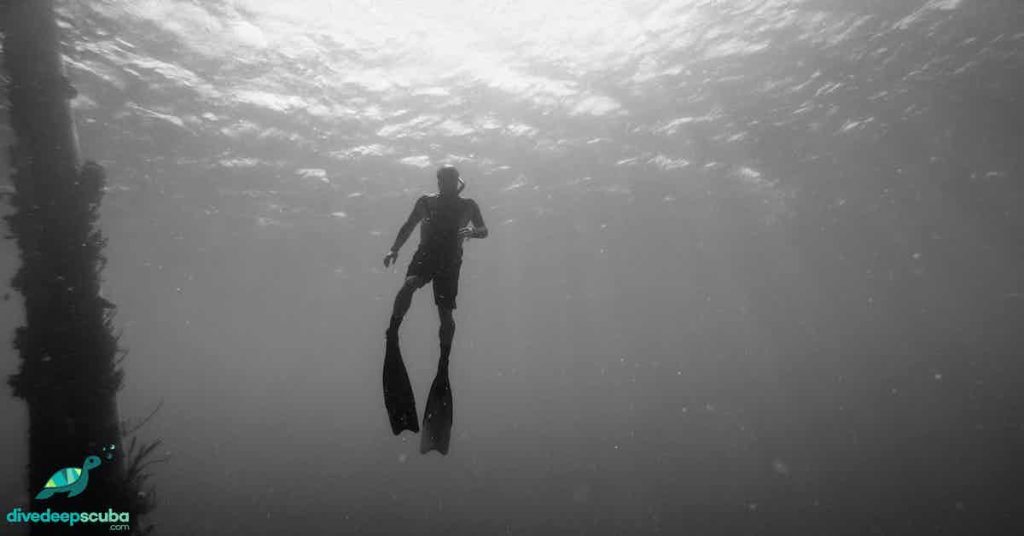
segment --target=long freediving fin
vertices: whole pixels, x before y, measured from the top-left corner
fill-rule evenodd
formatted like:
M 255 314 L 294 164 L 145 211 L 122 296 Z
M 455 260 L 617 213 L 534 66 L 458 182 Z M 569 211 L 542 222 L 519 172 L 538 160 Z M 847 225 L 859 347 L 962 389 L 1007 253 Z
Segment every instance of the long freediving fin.
M 385 406 L 388 413 L 393 433 L 398 436 L 403 430 L 409 430 L 415 433 L 419 433 L 419 427 L 413 390 L 402 357 L 397 337 L 389 333 L 386 339 L 385 357 L 383 368 L 383 389 Z
M 432 383 L 423 418 L 423 432 L 421 436 L 420 453 L 425 454 L 431 450 L 436 450 L 443 455 L 448 454 L 453 415 L 452 395 L 446 367 L 439 370 Z

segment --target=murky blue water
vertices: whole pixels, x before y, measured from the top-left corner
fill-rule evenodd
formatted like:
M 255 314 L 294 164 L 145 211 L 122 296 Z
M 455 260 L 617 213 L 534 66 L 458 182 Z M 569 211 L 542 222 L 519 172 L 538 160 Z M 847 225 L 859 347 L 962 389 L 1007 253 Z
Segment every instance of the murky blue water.
M 567 2 L 110 1 L 62 4 L 61 14 L 83 153 L 107 166 L 110 178 L 101 224 L 109 239 L 105 293 L 116 305 L 128 357 L 121 413 L 137 418 L 164 404 L 142 435 L 162 438 L 172 461 L 157 468 L 158 509 L 149 517 L 163 534 L 992 534 L 1019 521 L 1021 498 L 1006 476 L 1021 467 L 1020 313 L 1024 312 L 1022 191 L 1024 4 L 1007 0 Z M 391 436 L 380 393 L 383 330 L 416 238 L 401 251 L 397 273 L 380 262 L 417 196 L 434 188 L 433 169 L 444 161 L 459 166 L 492 234 L 466 246 L 451 372 L 456 418 L 449 457 L 418 455 L 418 438 Z M 403 347 L 421 413 L 437 358 L 437 319 L 428 288 L 418 293 L 403 329 Z M 4 421 L 1 509 L 24 501 L 22 417 Z M 5 330 L 21 322 L 15 299 L 2 303 Z M 6 243 L 3 270 L 13 271 L 12 244 Z M 2 412 L 18 416 L 21 403 L 7 399 Z M 16 358 L 8 351 L 2 371 L 15 371 Z

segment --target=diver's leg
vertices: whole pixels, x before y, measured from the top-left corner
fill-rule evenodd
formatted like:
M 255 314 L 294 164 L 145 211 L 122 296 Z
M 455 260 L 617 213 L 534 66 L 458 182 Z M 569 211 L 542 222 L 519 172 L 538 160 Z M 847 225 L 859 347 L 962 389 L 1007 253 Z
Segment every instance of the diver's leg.
M 425 277 L 417 275 L 411 275 L 406 277 L 404 284 L 398 292 L 394 301 L 393 310 L 388 330 L 389 334 L 396 335 L 399 327 L 405 315 L 410 307 L 414 292 L 425 284 Z
M 455 331 L 455 324 L 453 316 L 453 312 L 456 307 L 456 297 L 458 290 L 458 273 L 461 262 L 457 262 L 433 279 L 433 289 L 440 319 L 439 338 L 441 353 L 439 363 L 439 370 L 447 371 L 447 366 Z
M 439 369 L 447 369 L 450 352 L 455 331 L 455 324 L 453 316 L 453 309 L 439 305 L 438 309 L 440 320 L 439 337 L 441 354 L 440 352 Z

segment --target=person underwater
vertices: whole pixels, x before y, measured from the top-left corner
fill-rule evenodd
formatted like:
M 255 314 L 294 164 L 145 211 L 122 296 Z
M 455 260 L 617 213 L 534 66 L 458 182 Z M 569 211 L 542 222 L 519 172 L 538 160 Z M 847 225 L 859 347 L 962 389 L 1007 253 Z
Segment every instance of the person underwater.
M 440 319 L 440 355 L 437 372 L 431 387 L 424 413 L 420 452 L 424 454 L 433 449 L 447 455 L 453 416 L 451 391 L 448 375 L 448 367 L 455 327 L 453 313 L 456 306 L 463 242 L 470 238 L 486 238 L 488 231 L 476 201 L 459 196 L 465 184 L 455 166 L 445 165 L 436 171 L 438 192 L 419 197 L 406 221 L 401 227 L 392 247 L 383 258 L 385 268 L 395 263 L 400 249 L 411 235 L 416 225 L 420 224 L 420 243 L 410 262 L 404 282 L 395 299 L 389 327 L 386 331 L 386 348 L 383 372 L 384 398 L 393 432 L 396 436 L 404 430 L 419 432 L 414 396 L 402 358 L 398 340 L 399 327 L 410 306 L 414 292 L 432 281 L 434 297 Z

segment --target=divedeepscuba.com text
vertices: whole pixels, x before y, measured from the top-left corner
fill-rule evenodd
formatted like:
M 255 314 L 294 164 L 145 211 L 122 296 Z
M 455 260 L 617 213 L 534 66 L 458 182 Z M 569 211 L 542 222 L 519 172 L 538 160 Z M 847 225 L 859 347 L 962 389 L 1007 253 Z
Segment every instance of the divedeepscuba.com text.
M 55 512 L 50 509 L 40 512 L 23 511 L 19 508 L 15 508 L 6 515 L 7 522 L 12 524 L 23 523 L 63 523 L 72 526 L 78 523 L 99 523 L 122 524 L 126 525 L 130 523 L 130 514 L 126 512 L 116 512 L 111 509 L 105 512 Z

